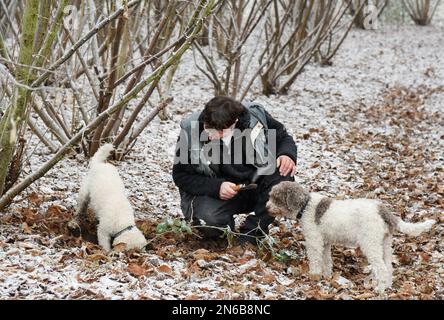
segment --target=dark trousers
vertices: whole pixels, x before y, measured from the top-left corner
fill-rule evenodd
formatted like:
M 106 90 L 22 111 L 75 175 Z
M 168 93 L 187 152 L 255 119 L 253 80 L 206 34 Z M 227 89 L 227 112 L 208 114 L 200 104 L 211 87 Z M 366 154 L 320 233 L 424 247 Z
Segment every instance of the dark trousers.
M 261 177 L 257 182 L 258 188 L 253 190 L 241 191 L 233 198 L 227 201 L 222 200 L 207 196 L 194 196 L 186 193 L 180 190 L 181 198 L 181 209 L 186 219 L 196 225 L 200 225 L 202 219 L 207 226 L 212 226 L 224 228 L 228 226 L 234 231 L 234 215 L 238 214 L 247 213 L 254 211 L 255 215 L 249 215 L 241 228 L 240 232 L 252 236 L 259 237 L 264 236 L 263 232 L 268 233 L 268 227 L 275 219 L 268 215 L 265 207 L 272 187 L 284 181 L 294 181 L 294 178 L 289 175 L 284 177 L 280 175 L 278 170 L 272 175 Z M 218 237 L 223 233 L 219 229 L 202 228 L 200 229 L 205 237 L 212 238 Z

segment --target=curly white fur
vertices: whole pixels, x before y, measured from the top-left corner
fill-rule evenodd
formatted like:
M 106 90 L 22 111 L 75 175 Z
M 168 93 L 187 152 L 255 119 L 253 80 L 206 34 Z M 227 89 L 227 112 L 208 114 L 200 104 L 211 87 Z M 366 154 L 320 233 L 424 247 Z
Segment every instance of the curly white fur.
M 113 243 L 111 243 L 112 236 L 129 226 L 136 225 L 132 208 L 128 200 L 125 195 L 125 188 L 116 168 L 105 161 L 114 149 L 111 144 L 104 144 L 96 153 L 91 160 L 89 170 L 81 186 L 78 201 L 77 217 L 85 213 L 86 209 L 90 205 L 99 222 L 97 232 L 99 245 L 108 251 L 115 245 L 119 243 L 125 243 L 127 249 L 144 247 L 147 243 L 145 238 L 140 230 L 136 227 L 124 232 L 114 239 Z
M 392 284 L 392 237 L 393 227 L 401 232 L 412 236 L 416 236 L 430 229 L 436 221 L 430 220 L 416 224 L 404 222 L 399 218 L 386 211 L 386 217 L 390 222 L 385 221 L 380 212 L 382 205 L 380 201 L 368 199 L 340 200 L 332 200 L 328 208 L 322 215 L 321 219 L 316 222 L 316 209 L 321 200 L 327 198 L 318 193 L 310 193 L 310 199 L 302 214 L 301 225 L 305 240 L 307 254 L 309 261 L 310 274 L 316 277 L 323 275 L 329 278 L 332 274 L 331 244 L 342 244 L 346 246 L 359 246 L 361 250 L 371 265 L 374 277 L 377 282 L 376 291 L 382 292 Z M 302 206 L 299 202 L 309 195 L 295 182 L 283 182 L 272 189 L 267 207 L 271 215 L 278 216 L 284 216 L 294 219 Z M 291 197 L 291 193 L 296 193 L 303 196 Z

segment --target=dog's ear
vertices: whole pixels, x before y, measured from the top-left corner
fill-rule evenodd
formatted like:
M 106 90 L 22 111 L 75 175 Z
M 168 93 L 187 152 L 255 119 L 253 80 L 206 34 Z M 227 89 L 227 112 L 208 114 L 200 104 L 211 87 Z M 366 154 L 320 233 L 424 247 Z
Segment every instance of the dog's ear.
M 297 210 L 297 204 L 298 200 L 296 194 L 293 189 L 294 188 L 288 188 L 286 192 L 286 205 L 289 211 L 293 211 L 292 212 Z
M 289 185 L 286 191 L 287 192 L 286 197 L 286 203 L 288 210 L 295 213 L 299 212 L 305 202 L 306 198 L 308 197 L 308 193 L 299 185 L 295 183 L 291 183 L 293 184 Z

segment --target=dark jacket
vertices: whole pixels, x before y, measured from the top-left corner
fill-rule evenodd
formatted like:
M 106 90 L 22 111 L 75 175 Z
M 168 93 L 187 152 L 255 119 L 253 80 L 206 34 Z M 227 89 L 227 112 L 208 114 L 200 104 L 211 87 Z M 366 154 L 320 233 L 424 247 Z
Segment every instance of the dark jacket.
M 173 180 L 180 190 L 192 195 L 199 196 L 210 196 L 215 198 L 219 198 L 219 193 L 221 184 L 226 181 L 234 183 L 245 183 L 249 182 L 256 170 L 255 166 L 248 164 L 225 164 L 213 165 L 218 173 L 216 178 L 209 177 L 196 172 L 194 165 L 177 163 L 173 167 Z M 287 132 L 285 128 L 280 122 L 276 120 L 266 111 L 266 117 L 269 130 L 274 128 L 276 131 L 277 148 L 276 153 L 277 157 L 284 155 L 290 157 L 296 164 L 297 158 L 297 147 L 292 137 Z M 236 128 L 244 131 L 248 126 L 250 119 L 250 114 L 246 108 L 243 113 L 239 118 Z M 203 132 L 203 124 L 200 119 L 199 133 Z M 221 148 L 226 148 L 222 141 L 220 141 Z

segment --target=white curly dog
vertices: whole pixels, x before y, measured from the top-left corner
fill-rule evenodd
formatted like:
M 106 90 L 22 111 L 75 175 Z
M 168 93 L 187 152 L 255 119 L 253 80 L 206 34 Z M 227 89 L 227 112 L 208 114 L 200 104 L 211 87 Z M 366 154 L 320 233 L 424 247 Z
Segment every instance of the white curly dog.
M 114 150 L 113 144 L 105 144 L 97 151 L 91 160 L 89 170 L 81 185 L 78 201 L 78 206 L 76 214 L 76 220 L 85 216 L 88 205 L 91 207 L 99 222 L 97 232 L 99 245 L 108 251 L 114 246 L 120 243 L 126 244 L 126 249 L 142 248 L 148 243 L 142 233 L 136 226 L 132 207 L 125 195 L 125 189 L 122 181 L 115 166 L 106 162 L 107 159 Z
M 304 235 L 311 276 L 316 279 L 322 276 L 331 277 L 332 271 L 331 244 L 342 244 L 346 246 L 359 246 L 372 268 L 373 275 L 377 283 L 376 289 L 380 294 L 392 285 L 392 236 L 395 230 L 411 236 L 416 236 L 430 229 L 436 221 L 430 220 L 420 223 L 408 223 L 391 213 L 380 201 L 370 199 L 334 200 L 317 193 L 310 193 L 305 190 L 296 182 L 283 182 L 273 187 L 266 207 L 271 216 L 282 216 L 293 219 L 300 219 L 302 230 Z

